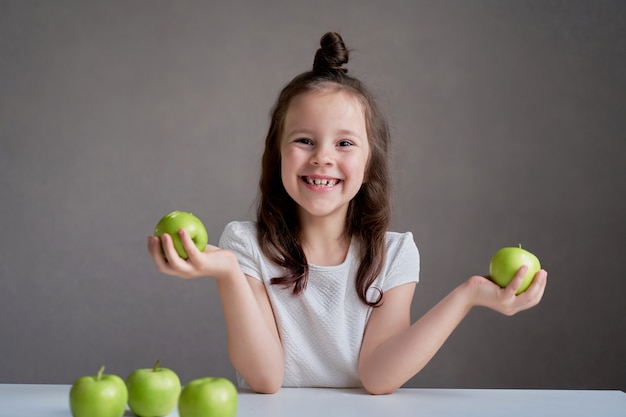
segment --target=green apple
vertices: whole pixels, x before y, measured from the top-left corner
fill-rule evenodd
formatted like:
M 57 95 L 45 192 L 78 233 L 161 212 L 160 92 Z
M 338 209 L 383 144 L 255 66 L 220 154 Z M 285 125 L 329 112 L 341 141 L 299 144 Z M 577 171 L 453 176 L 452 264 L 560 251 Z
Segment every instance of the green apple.
M 192 380 L 183 388 L 179 398 L 178 407 L 179 417 L 235 417 L 237 412 L 238 398 L 238 393 L 236 388 L 229 379 L 217 377 L 205 377 Z
M 122 417 L 125 411 L 128 398 L 128 394 L 126 386 L 122 378 L 116 375 L 107 375 L 103 374 L 105 368 L 103 365 L 95 376 L 85 376 L 78 379 L 74 382 L 70 390 L 69 399 L 71 412 L 74 417 Z
M 196 246 L 200 251 L 204 251 L 208 241 L 208 235 L 205 227 L 201 220 L 190 212 L 174 211 L 164 216 L 158 223 L 154 232 L 154 236 L 161 237 L 162 233 L 167 233 L 172 237 L 175 248 L 180 258 L 187 259 L 188 255 L 177 232 L 181 229 L 185 229 L 189 234 Z
M 136 415 L 142 417 L 161 417 L 167 415 L 176 406 L 181 389 L 181 384 L 178 375 L 172 370 L 165 368 L 159 368 L 160 362 L 157 360 L 154 368 L 144 368 L 134 370 L 127 378 L 126 383 L 128 390 L 128 404 L 132 412 Z
M 538 258 L 530 252 L 522 248 L 520 243 L 519 247 L 507 247 L 499 249 L 493 256 L 491 260 L 489 270 L 490 278 L 497 284 L 502 287 L 506 287 L 513 278 L 519 269 L 525 264 L 528 268 L 524 276 L 522 283 L 516 293 L 519 294 L 523 292 L 529 287 L 533 280 L 535 275 L 541 268 Z

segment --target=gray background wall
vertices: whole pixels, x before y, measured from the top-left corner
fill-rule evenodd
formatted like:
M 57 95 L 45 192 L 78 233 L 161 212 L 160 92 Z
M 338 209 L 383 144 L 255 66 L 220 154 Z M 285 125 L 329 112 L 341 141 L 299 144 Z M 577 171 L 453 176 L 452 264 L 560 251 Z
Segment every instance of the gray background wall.
M 422 274 L 412 312 L 415 320 L 471 274 L 487 274 L 489 259 L 498 247 L 521 244 L 538 255 L 551 276 L 542 305 L 510 319 L 480 308 L 472 312 L 429 365 L 406 385 L 419 387 L 626 388 L 626 316 L 624 308 L 625 191 L 626 3 L 619 1 L 321 1 L 317 2 L 267 1 L 199 2 L 187 1 L 4 1 L 0 8 L 0 383 L 69 383 L 105 364 L 108 371 L 125 377 L 133 368 L 150 366 L 158 358 L 186 381 L 203 375 L 235 376 L 227 358 L 221 307 L 212 278 L 187 282 L 156 273 L 145 249 L 145 240 L 161 216 L 174 209 L 192 211 L 204 220 L 214 244 L 228 220 L 253 219 L 260 158 L 269 111 L 280 88 L 296 74 L 309 68 L 321 34 L 329 30 L 339 31 L 353 50 L 350 71 L 371 85 L 393 128 L 394 230 L 412 230 L 422 254 Z

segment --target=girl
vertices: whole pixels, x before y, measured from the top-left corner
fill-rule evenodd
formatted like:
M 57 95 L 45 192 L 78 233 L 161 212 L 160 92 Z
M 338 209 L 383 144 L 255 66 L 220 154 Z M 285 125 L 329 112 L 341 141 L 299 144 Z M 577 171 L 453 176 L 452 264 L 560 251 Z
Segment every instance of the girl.
M 166 274 L 187 278 L 214 276 L 225 315 L 230 360 L 237 372 L 240 385 L 264 393 L 275 393 L 281 386 L 362 387 L 374 394 L 392 393 L 424 367 L 473 306 L 485 306 L 508 316 L 538 304 L 545 289 L 547 273 L 540 270 L 529 290 L 516 297 L 526 267 L 521 268 L 509 286 L 501 288 L 483 276 L 472 276 L 415 323 L 410 324 L 410 308 L 419 272 L 419 254 L 411 233 L 388 232 L 390 213 L 388 154 L 388 127 L 363 83 L 347 74 L 348 51 L 338 33 L 324 34 L 311 71 L 299 75 L 283 88 L 274 107 L 263 156 L 257 222 L 232 222 L 226 226 L 218 246 L 208 246 L 204 252 L 198 251 L 184 229 L 178 231 L 190 259 L 184 260 L 177 255 L 169 235 L 148 238 L 148 248 L 157 269 Z

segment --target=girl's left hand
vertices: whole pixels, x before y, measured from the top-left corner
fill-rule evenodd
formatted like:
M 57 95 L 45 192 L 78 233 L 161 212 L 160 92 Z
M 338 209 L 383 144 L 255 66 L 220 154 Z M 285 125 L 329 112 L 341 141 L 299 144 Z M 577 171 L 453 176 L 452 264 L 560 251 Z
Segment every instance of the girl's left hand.
M 516 293 L 522 282 L 525 274 L 527 270 L 527 266 L 522 266 L 507 287 L 502 288 L 484 276 L 473 276 L 464 284 L 469 290 L 472 305 L 486 307 L 508 316 L 511 316 L 519 312 L 533 307 L 539 303 L 545 291 L 547 280 L 547 272 L 542 269 L 536 274 L 532 283 L 527 290 L 517 296 Z
M 180 229 L 179 234 L 182 244 L 189 256 L 186 260 L 181 258 L 174 247 L 172 237 L 164 233 L 161 237 L 160 242 L 158 237 L 152 236 L 148 237 L 148 250 L 157 269 L 164 274 L 175 276 L 186 279 L 211 276 L 219 280 L 224 277 L 237 271 L 239 266 L 236 256 L 233 252 L 211 245 L 207 244 L 206 249 L 202 252 L 198 250 L 188 233 L 185 229 Z

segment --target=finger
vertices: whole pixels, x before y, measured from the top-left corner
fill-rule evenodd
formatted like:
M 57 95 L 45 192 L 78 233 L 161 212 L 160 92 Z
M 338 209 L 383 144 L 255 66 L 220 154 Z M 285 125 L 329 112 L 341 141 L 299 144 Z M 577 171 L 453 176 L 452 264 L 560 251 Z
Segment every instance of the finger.
M 536 273 L 530 286 L 526 291 L 528 297 L 534 305 L 538 304 L 542 298 L 545 291 L 546 286 L 547 282 L 547 273 L 545 270 L 541 270 Z
M 505 289 L 506 291 L 515 295 L 520 287 L 523 281 L 525 275 L 528 269 L 528 265 L 522 265 L 518 270 L 510 282 Z
M 155 236 L 149 236 L 147 240 L 148 246 L 148 250 L 153 261 L 157 269 L 161 272 L 168 274 L 172 274 L 171 269 L 167 261 L 164 256 L 164 253 L 162 248 L 161 243 L 159 238 Z
M 517 311 L 522 311 L 533 307 L 537 305 L 541 300 L 545 291 L 547 274 L 543 269 L 534 275 L 533 281 L 530 287 L 522 294 L 516 298 L 517 306 Z
M 161 245 L 166 258 L 168 263 L 175 268 L 180 265 L 184 261 L 178 254 L 174 246 L 173 240 L 171 236 L 164 232 L 161 236 Z
M 161 250 L 159 238 L 155 236 L 149 236 L 147 239 L 147 249 L 151 256 L 156 254 L 158 252 L 159 254 Z
M 539 300 L 544 296 L 545 290 L 547 286 L 547 278 L 548 274 L 546 270 L 541 269 L 538 274 L 541 274 L 538 276 L 539 280 Z
M 189 260 L 193 261 L 198 258 L 199 251 L 186 229 L 181 228 L 178 232 L 182 244 L 188 256 Z
M 147 241 L 148 245 L 148 250 L 155 263 L 158 265 L 160 264 L 165 263 L 164 255 L 160 240 L 157 236 L 149 236 Z

